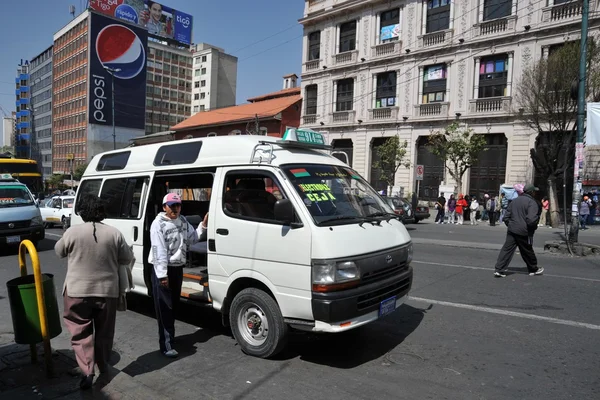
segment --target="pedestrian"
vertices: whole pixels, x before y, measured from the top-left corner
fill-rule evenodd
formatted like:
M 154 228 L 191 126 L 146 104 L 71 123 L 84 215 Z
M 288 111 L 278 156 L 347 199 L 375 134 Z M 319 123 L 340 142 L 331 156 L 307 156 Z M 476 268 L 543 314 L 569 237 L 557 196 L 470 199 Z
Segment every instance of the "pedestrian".
M 112 350 L 119 293 L 119 266 L 130 264 L 133 259 L 133 253 L 120 231 L 101 222 L 106 217 L 104 203 L 96 196 L 87 193 L 80 199 L 77 210 L 84 223 L 70 227 L 56 244 L 55 251 L 59 258 L 68 257 L 67 272 L 63 289 L 65 325 L 71 334 L 71 342 L 82 376 L 79 387 L 84 390 L 92 387 L 94 375 L 94 363 L 98 366 L 100 374 L 107 372 L 109 357 Z
M 455 210 L 457 217 L 457 224 L 462 225 L 464 224 L 464 212 L 466 212 L 468 208 L 468 207 L 467 203 L 462 194 L 459 194 L 459 199 L 456 204 L 456 208 Z
M 502 223 L 505 214 L 508 207 L 509 202 L 508 198 L 504 192 L 501 193 L 500 202 L 500 213 L 499 222 Z
M 590 208 L 591 202 L 588 196 L 584 196 L 579 206 L 579 211 L 581 227 L 582 231 L 587 229 L 587 221 L 589 217 L 590 212 Z
M 482 203 L 483 209 L 481 219 L 481 221 L 488 221 L 489 218 L 487 206 L 487 202 L 489 199 L 489 194 L 485 193 L 483 199 Z
M 472 201 L 469 208 L 470 208 L 470 217 L 471 225 L 477 225 L 476 217 L 478 209 L 479 209 L 479 204 L 476 197 L 472 195 Z
M 454 194 L 451 194 L 447 204 L 448 212 L 449 216 L 448 219 L 448 223 L 451 224 L 455 224 L 456 222 L 456 206 L 457 202 L 454 196 Z
M 505 242 L 499 254 L 495 268 L 494 276 L 498 278 L 506 277 L 506 273 L 515 251 L 518 248 L 523 259 L 531 276 L 538 275 L 542 275 L 544 271 L 544 267 L 538 267 L 537 259 L 533 247 L 533 237 L 538 225 L 539 218 L 541 211 L 539 205 L 532 195 L 540 189 L 532 185 L 528 185 L 524 187 L 522 194 L 512 201 L 507 210 L 504 221 L 508 228 Z
M 443 224 L 444 222 L 445 214 L 445 210 L 446 200 L 444 196 L 444 195 L 443 191 L 438 198 L 435 206 L 437 210 L 437 214 L 435 219 L 435 223 L 438 224 Z M 413 211 L 414 213 L 417 209 L 413 207 Z
M 590 215 L 588 219 L 588 224 L 591 225 L 595 225 L 595 218 L 597 214 L 597 211 L 599 199 L 599 195 L 597 189 L 598 188 L 593 188 L 589 196 L 590 201 Z
M 547 219 L 549 208 L 549 202 L 548 197 L 544 196 L 541 203 L 542 205 L 542 209 L 540 218 L 540 222 L 539 226 L 543 227 L 547 225 Z
M 470 221 L 470 206 L 472 199 L 468 194 L 464 196 L 464 198 L 467 204 L 463 211 L 464 221 Z
M 491 195 L 490 199 L 487 201 L 487 205 L 489 220 L 489 225 L 491 226 L 495 226 L 496 218 L 496 217 L 500 210 L 500 203 L 496 200 L 495 195 Z
M 189 246 L 198 242 L 200 237 L 203 237 L 206 230 L 207 216 L 196 230 L 189 223 L 186 218 L 180 215 L 182 205 L 180 196 L 174 193 L 169 193 L 163 197 L 163 212 L 159 213 L 153 222 L 150 229 L 151 247 L 148 263 L 153 264 L 152 275 L 152 286 L 155 309 L 159 332 L 159 346 L 162 353 L 166 356 L 172 358 L 177 357 L 178 353 L 173 346 L 173 341 L 175 337 L 174 316 L 180 300 L 183 276 L 183 267 L 186 263 L 186 258 Z

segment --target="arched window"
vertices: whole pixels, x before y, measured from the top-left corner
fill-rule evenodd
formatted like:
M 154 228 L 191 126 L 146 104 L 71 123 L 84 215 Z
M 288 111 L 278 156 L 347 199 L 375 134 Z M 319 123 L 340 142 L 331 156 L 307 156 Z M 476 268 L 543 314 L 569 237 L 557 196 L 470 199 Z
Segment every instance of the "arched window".
M 183 138 L 186 139 L 193 139 L 193 136 L 191 135 L 187 135 Z
M 217 136 L 217 133 L 215 132 L 211 132 L 209 133 L 208 133 L 207 137 L 213 137 Z
M 242 134 L 241 130 L 233 130 L 228 134 L 231 135 L 240 135 Z
M 268 129 L 265 127 L 260 127 L 259 130 L 259 135 L 267 136 L 268 132 Z

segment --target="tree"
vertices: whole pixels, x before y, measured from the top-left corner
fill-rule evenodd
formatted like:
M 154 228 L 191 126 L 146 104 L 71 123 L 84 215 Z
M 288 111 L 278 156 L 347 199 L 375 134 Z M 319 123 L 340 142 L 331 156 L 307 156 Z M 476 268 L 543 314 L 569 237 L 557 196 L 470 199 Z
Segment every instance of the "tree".
M 81 164 L 74 168 L 73 179 L 77 181 L 81 180 L 82 177 L 88 165 L 87 163 L 83 163 L 85 164 Z
M 14 155 L 14 148 L 11 146 L 2 146 L 0 149 L 0 154 L 5 154 Z
M 455 191 L 462 190 L 463 184 L 463 175 L 469 168 L 477 162 L 481 152 L 485 151 L 486 141 L 484 136 L 479 134 L 475 134 L 472 129 L 461 127 L 458 122 L 452 122 L 443 132 L 439 131 L 429 137 L 428 144 L 431 152 L 441 159 L 445 161 L 445 166 L 449 174 L 456 181 Z
M 551 225 L 556 228 L 560 221 L 557 188 L 557 179 L 561 177 L 574 162 L 574 150 L 576 134 L 577 104 L 572 87 L 578 81 L 580 45 L 574 41 L 563 45 L 551 53 L 547 59 L 543 59 L 524 69 L 522 77 L 516 86 L 515 103 L 519 110 L 518 118 L 538 133 L 535 147 L 530 150 L 530 156 L 535 170 L 543 176 L 548 186 L 548 196 L 550 203 Z M 588 43 L 588 72 L 586 88 L 586 98 L 596 101 L 600 100 L 600 75 L 598 66 L 600 62 L 600 51 L 591 38 Z
M 394 187 L 396 174 L 399 168 L 403 166 L 407 168 L 410 166 L 410 162 L 404 160 L 408 146 L 408 141 L 401 142 L 398 136 L 393 136 L 386 139 L 384 143 L 376 147 L 379 160 L 375 161 L 373 165 L 376 170 L 379 174 L 381 180 L 385 182 L 390 187 Z
M 64 176 L 60 174 L 54 174 L 48 178 L 47 181 L 48 187 L 52 188 L 53 189 L 59 189 L 63 187 L 64 186 L 63 184 Z

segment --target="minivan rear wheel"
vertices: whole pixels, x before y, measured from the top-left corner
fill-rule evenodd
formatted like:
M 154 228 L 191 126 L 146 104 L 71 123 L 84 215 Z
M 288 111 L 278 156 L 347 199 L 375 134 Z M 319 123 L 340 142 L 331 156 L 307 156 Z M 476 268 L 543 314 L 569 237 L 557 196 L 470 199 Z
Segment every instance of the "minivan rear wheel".
M 285 346 L 288 332 L 288 328 L 284 321 L 278 305 L 270 295 L 257 288 L 247 288 L 238 293 L 235 297 L 231 305 L 229 318 L 233 335 L 245 354 L 263 358 L 269 358 L 279 353 Z

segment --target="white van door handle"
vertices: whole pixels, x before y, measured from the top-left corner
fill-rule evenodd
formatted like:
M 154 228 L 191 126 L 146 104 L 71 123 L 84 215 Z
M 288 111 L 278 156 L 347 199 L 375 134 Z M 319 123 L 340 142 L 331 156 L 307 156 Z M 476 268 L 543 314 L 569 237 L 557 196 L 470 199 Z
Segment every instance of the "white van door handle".
M 138 227 L 136 226 L 137 227 L 133 227 L 133 241 L 136 242 L 138 238 Z
M 218 228 L 216 231 L 216 233 L 220 235 L 227 236 L 229 233 L 228 229 Z

